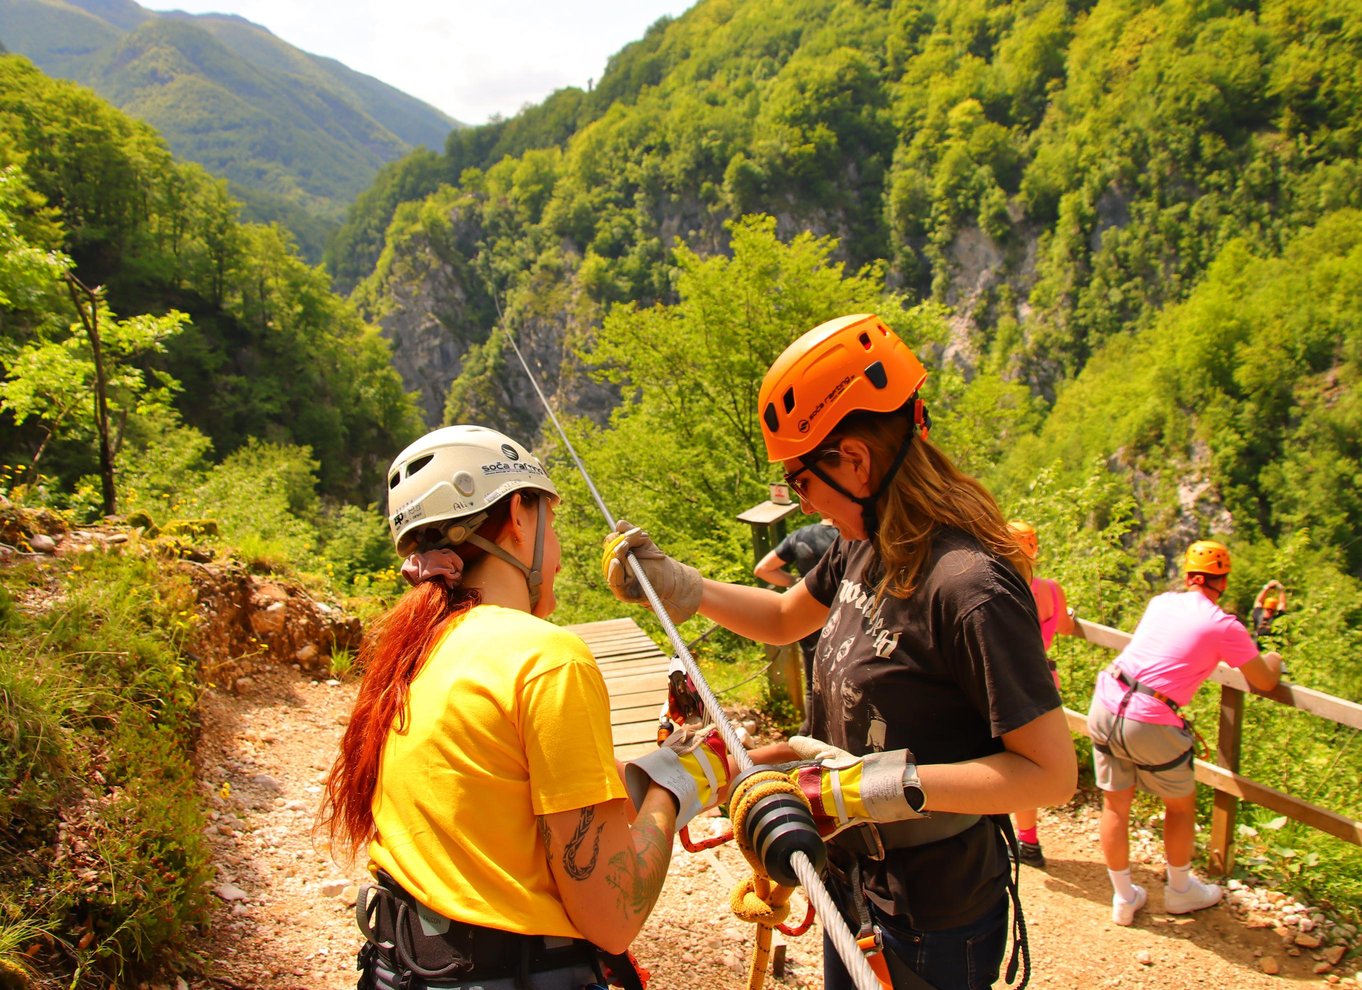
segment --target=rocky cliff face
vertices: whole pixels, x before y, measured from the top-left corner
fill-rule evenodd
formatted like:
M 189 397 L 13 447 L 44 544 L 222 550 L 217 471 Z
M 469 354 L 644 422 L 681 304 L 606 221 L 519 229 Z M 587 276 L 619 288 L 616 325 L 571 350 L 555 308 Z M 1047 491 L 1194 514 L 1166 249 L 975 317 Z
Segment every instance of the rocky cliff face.
M 408 390 L 417 392 L 426 423 L 432 426 L 441 424 L 449 385 L 460 374 L 468 349 L 486 340 L 495 321 L 496 308 L 485 281 L 475 267 L 479 238 L 483 233 L 471 208 L 455 205 L 438 224 L 427 225 L 391 246 L 392 254 L 361 292 L 358 302 L 366 317 L 377 322 L 392 348 L 394 365 Z
M 541 388 L 557 410 L 568 415 L 585 415 L 602 424 L 615 404 L 615 391 L 592 381 L 575 354 L 602 316 L 575 279 L 580 258 L 568 252 L 560 264 L 526 273 L 506 300 L 495 300 L 482 273 L 482 240 L 487 236 L 468 204 L 453 204 L 441 215 L 389 245 L 389 257 L 356 297 L 363 312 L 377 323 L 392 347 L 394 364 L 407 388 L 418 392 L 426 424 L 477 422 L 526 438 L 535 436 L 546 414 L 506 335 L 509 329 Z
M 506 337 L 508 327 L 544 391 L 559 413 L 586 416 L 603 425 L 618 398 L 614 390 L 594 382 L 576 355 L 604 314 L 578 282 L 580 257 L 571 246 L 562 246 L 552 265 L 537 264 L 533 270 L 514 277 L 509 299 L 494 301 L 481 270 L 489 266 L 481 254 L 490 238 L 469 199 L 453 204 L 388 245 L 384 264 L 360 292 L 360 307 L 379 324 L 394 349 L 394 364 L 409 389 L 418 391 L 427 425 L 473 420 L 525 437 L 535 436 L 546 416 Z M 1020 228 L 1002 245 L 974 224 L 962 227 L 943 253 L 950 272 L 944 300 L 951 309 L 951 341 L 944 356 L 970 375 L 989 345 L 985 329 L 1004 316 L 1025 324 L 1025 302 L 1035 278 L 1038 230 Z M 692 246 L 707 253 L 722 250 L 723 237 L 670 215 L 653 217 L 660 233 L 687 229 Z M 811 221 L 790 214 L 779 217 L 782 236 L 793 236 Z M 846 236 L 845 224 L 833 212 L 813 219 L 821 229 Z

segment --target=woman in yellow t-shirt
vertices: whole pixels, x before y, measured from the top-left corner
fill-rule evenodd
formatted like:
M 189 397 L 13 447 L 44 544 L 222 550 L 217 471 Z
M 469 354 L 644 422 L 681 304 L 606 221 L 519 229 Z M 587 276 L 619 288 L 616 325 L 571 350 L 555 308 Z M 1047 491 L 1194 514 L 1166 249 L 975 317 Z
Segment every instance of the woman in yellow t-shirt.
M 389 522 L 410 589 L 370 632 L 362 652 L 363 683 L 327 785 L 322 822 L 335 846 L 356 854 L 365 843 L 376 883 L 360 899 L 362 987 L 455 988 L 469 986 L 569 990 L 609 982 L 635 988 L 639 981 L 625 953 L 660 893 L 675 833 L 692 814 L 722 798 L 730 771 L 721 744 L 684 737 L 627 766 L 623 778 L 613 757 L 608 698 L 601 673 L 582 639 L 548 622 L 561 555 L 553 520 L 558 493 L 538 460 L 513 439 L 480 426 L 453 426 L 434 431 L 402 451 L 388 472 Z

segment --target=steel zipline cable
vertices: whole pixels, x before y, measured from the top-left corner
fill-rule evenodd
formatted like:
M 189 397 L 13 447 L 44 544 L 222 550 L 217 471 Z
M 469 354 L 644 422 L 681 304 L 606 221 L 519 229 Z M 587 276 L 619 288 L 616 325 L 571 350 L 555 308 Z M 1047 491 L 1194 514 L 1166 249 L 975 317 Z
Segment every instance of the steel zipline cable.
M 881 984 L 822 882 L 815 865 L 801 852 L 795 851 L 791 857 L 791 865 L 847 970 L 859 990 L 881 990 Z M 682 662 L 706 710 L 741 770 L 751 769 L 753 763 L 735 729 L 729 721 L 660 599 L 631 551 L 627 556 L 632 570 L 678 657 Z M 539 399 L 555 427 L 609 528 L 614 531 L 616 522 L 566 433 L 519 348 L 510 329 L 503 324 L 507 332 L 507 338 Z

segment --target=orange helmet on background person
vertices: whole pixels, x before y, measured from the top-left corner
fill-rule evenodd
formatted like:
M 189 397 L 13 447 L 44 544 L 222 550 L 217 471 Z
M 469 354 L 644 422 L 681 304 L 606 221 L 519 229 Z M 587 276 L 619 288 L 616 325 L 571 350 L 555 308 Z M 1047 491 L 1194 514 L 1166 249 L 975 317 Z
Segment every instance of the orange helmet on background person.
M 1278 599 L 1275 597 L 1264 598 L 1263 607 L 1268 610 L 1275 610 L 1278 605 Z
M 898 410 L 914 397 L 928 375 L 924 367 L 906 344 L 874 314 L 858 314 L 839 317 L 815 327 L 790 344 L 766 372 L 759 393 L 760 420 L 769 461 L 776 462 L 801 457 L 815 450 L 848 414 L 859 411 L 888 413 Z M 925 437 L 930 421 L 920 400 L 913 412 L 916 426 Z
M 1008 527 L 1018 544 L 1029 559 L 1035 560 L 1038 555 L 1038 541 L 1036 531 L 1030 524 L 1020 520 L 1013 520 L 1008 522 Z
M 1231 569 L 1230 554 L 1228 548 L 1220 542 L 1208 540 L 1198 540 L 1191 545 L 1186 552 L 1183 570 L 1185 574 L 1205 574 L 1219 576 L 1230 574 Z

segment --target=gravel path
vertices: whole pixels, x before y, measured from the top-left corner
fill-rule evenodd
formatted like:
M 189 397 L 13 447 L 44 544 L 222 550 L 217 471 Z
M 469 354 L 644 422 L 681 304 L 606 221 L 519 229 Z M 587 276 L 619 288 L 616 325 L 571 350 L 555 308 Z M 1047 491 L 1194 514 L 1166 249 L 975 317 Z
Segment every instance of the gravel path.
M 165 986 L 185 990 L 233 987 L 267 990 L 350 990 L 355 984 L 354 954 L 358 944 L 352 909 L 357 885 L 367 880 L 362 867 L 338 866 L 312 838 L 311 827 L 320 792 L 355 694 L 355 685 L 315 680 L 288 668 L 255 675 L 237 685 L 235 693 L 210 691 L 203 703 L 203 732 L 198 753 L 201 784 L 214 809 L 208 832 L 219 869 L 212 927 L 196 950 L 202 961 Z M 1290 902 L 1275 905 L 1272 913 L 1233 911 L 1225 905 L 1184 918 L 1160 914 L 1162 883 L 1153 870 L 1159 860 L 1152 839 L 1138 841 L 1136 879 L 1151 890 L 1151 903 L 1136 925 L 1123 930 L 1109 922 L 1109 889 L 1097 848 L 1095 808 L 1081 804 L 1059 813 L 1042 814 L 1042 835 L 1050 865 L 1045 872 L 1023 868 L 1023 892 L 1033 960 L 1033 988 L 1262 988 L 1333 982 L 1355 989 L 1356 957 L 1344 960 L 1337 972 L 1314 974 L 1327 947 L 1285 949 L 1301 930 L 1279 925 Z M 748 870 L 739 852 L 730 844 L 692 855 L 678 847 L 661 900 L 633 949 L 652 975 L 651 990 L 744 989 L 753 929 L 728 912 L 728 891 Z M 821 938 L 817 927 L 797 940 L 775 935 L 777 944 L 787 943 L 784 976 L 766 981 L 772 989 L 821 987 Z M 1279 976 L 1262 973 L 1266 955 L 1277 962 Z

